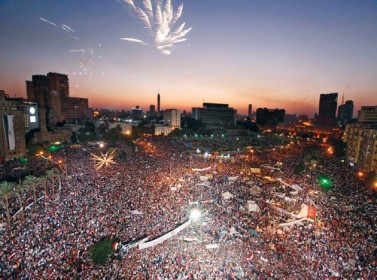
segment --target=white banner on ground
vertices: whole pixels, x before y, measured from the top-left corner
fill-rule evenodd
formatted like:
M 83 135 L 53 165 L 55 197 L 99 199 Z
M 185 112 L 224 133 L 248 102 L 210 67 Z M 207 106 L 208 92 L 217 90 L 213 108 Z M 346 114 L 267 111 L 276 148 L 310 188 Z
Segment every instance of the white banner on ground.
M 228 177 L 228 180 L 233 182 L 237 180 L 238 178 L 238 176 L 233 176 L 235 177 Z
M 277 179 L 283 184 L 287 186 L 288 186 L 294 190 L 298 192 L 301 192 L 302 190 L 303 189 L 299 186 L 295 184 L 291 185 L 285 182 L 280 178 Z
M 281 223 L 278 225 L 283 227 L 287 226 L 291 226 L 297 224 L 299 224 L 305 221 L 313 221 L 312 219 L 304 218 L 290 222 L 285 223 Z
M 259 168 L 250 168 L 250 169 L 252 173 L 256 173 L 260 174 L 261 173 L 261 169 Z
M 296 218 L 297 218 L 297 215 L 296 215 L 285 210 L 284 209 L 273 206 L 276 211 L 290 216 Z
M 133 210 L 132 209 L 131 214 L 136 215 L 142 215 L 143 214 L 142 211 L 137 210 Z
M 212 249 L 219 248 L 219 245 L 217 244 L 210 244 L 206 245 L 207 250 L 208 249 Z
M 149 242 L 144 242 L 146 243 L 139 244 L 139 250 L 155 246 L 159 244 L 172 237 L 187 227 L 191 224 L 191 220 L 189 220 L 183 224 L 179 226 L 175 229 L 160 237 L 153 240 Z
M 211 167 L 206 167 L 208 168 L 201 168 L 203 169 L 196 168 L 192 168 L 192 171 L 206 171 L 211 169 Z

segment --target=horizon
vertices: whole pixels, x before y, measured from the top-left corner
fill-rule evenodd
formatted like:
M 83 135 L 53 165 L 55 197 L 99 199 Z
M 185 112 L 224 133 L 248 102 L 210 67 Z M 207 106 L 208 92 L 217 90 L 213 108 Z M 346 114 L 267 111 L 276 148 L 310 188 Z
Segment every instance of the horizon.
M 70 96 L 88 98 L 90 107 L 117 110 L 127 110 L 138 105 L 144 109 L 157 104 L 157 92 L 161 94 L 161 107 L 191 111 L 193 107 L 201 107 L 203 102 L 226 103 L 240 114 L 247 114 L 248 104 L 252 104 L 253 112 L 258 108 L 285 109 L 287 114 L 305 114 L 311 117 L 318 112 L 320 94 L 338 92 L 338 107 L 344 93 L 344 100 L 354 100 L 354 116 L 361 106 L 376 105 L 377 56 L 374 49 L 377 44 L 377 3 L 373 1 L 358 3 L 351 1 L 292 1 L 285 3 L 275 1 L 251 2 L 231 0 L 198 2 L 190 1 L 171 1 L 171 7 L 165 8 L 176 17 L 176 25 L 172 21 L 167 37 L 152 36 L 155 28 L 164 31 L 152 21 L 151 27 L 145 26 L 147 21 L 132 9 L 131 2 L 148 12 L 139 1 L 75 1 L 53 2 L 46 0 L 35 2 L 21 0 L 17 2 L 7 0 L 0 3 L 0 33 L 4 41 L 0 46 L 0 88 L 10 96 L 26 97 L 25 82 L 38 74 L 45 75 L 49 72 L 66 73 L 70 81 Z M 149 17 L 159 18 L 154 11 Z M 187 24 L 177 31 L 183 22 Z M 153 10 L 157 7 L 153 0 Z M 184 7 L 178 12 L 182 2 Z

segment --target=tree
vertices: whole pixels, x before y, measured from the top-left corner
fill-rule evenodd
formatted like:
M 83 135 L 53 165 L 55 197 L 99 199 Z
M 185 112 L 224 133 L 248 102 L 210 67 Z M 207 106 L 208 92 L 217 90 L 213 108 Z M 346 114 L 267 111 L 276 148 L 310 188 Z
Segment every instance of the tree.
M 60 171 L 56 168 L 52 168 L 54 169 L 47 170 L 46 173 L 46 179 L 47 183 L 49 178 L 50 180 L 50 177 L 53 181 L 55 178 L 59 180 L 59 192 L 61 188 L 61 180 Z
M 24 185 L 20 179 L 18 183 L 14 185 L 14 192 L 12 192 L 16 195 L 20 205 L 21 215 L 23 221 L 25 218 L 24 210 L 23 206 L 22 197 L 23 192 L 29 188 L 29 186 L 25 184 Z
M 33 191 L 33 198 L 34 204 L 33 211 L 35 211 L 37 206 L 36 188 L 36 185 L 42 180 L 33 176 L 29 175 L 27 176 L 26 176 L 23 182 L 23 184 L 27 185 L 31 187 Z
M 9 229 L 10 227 L 10 222 L 9 205 L 8 198 L 12 193 L 15 186 L 16 185 L 12 182 L 10 182 L 4 181 L 0 183 L 0 194 L 3 198 L 5 202 L 6 211 L 7 223 Z

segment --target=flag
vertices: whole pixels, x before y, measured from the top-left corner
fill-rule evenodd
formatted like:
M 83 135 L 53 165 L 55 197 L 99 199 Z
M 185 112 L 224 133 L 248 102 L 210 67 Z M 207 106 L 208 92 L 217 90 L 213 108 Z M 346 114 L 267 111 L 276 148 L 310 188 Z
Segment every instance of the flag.
M 247 257 L 246 261 L 247 260 L 251 265 L 252 263 L 253 255 L 251 252 Z
M 112 247 L 114 251 L 118 249 L 117 248 L 119 244 L 120 243 L 114 242 L 112 246 Z

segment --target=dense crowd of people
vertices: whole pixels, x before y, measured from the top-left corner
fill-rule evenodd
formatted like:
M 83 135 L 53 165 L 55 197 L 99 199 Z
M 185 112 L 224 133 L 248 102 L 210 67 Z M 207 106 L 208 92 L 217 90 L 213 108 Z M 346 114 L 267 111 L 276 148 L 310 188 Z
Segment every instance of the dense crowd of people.
M 94 146 L 68 147 L 57 153 L 67 168 L 60 178 L 48 181 L 48 195 L 39 203 L 37 208 L 27 211 L 25 220 L 21 220 L 19 214 L 12 219 L 12 228 L 4 229 L 0 237 L 0 276 L 4 279 L 247 279 L 377 279 L 377 218 L 376 195 L 359 180 L 347 166 L 327 156 L 316 168 L 307 168 L 302 175 L 296 175 L 294 171 L 297 164 L 302 164 L 306 146 L 295 146 L 284 152 L 255 152 L 251 158 L 233 156 L 229 159 L 198 156 L 186 143 L 165 138 L 148 137 L 138 141 L 134 149 L 119 143 L 113 147 L 127 156 L 115 158 L 115 163 L 96 170 L 90 153 L 99 154 L 101 148 Z M 193 208 L 201 209 L 202 217 L 174 236 L 160 244 L 146 249 L 132 248 L 126 252 L 119 250 L 113 254 L 105 265 L 97 265 L 91 260 L 90 249 L 94 243 L 106 237 L 114 238 L 124 244 L 148 237 L 152 240 L 161 236 L 187 221 Z M 291 216 L 276 210 L 276 205 L 288 212 L 297 213 L 309 196 L 316 210 L 316 217 L 290 226 L 280 225 L 293 220 Z M 332 177 L 333 188 L 326 192 L 321 190 L 317 179 L 322 173 Z M 247 201 L 255 201 L 260 211 L 248 211 Z M 17 211 L 18 203 L 9 203 L 13 214 Z M 261 166 L 274 166 L 278 160 L 280 169 L 266 168 Z M 301 191 L 294 191 L 289 185 L 300 185 Z M 224 199 L 224 192 L 230 192 L 234 198 Z M 261 168 L 261 174 L 251 172 L 251 168 Z M 258 192 L 250 191 L 255 185 L 259 188 Z M 289 199 L 277 197 L 276 193 L 282 194 Z M 206 171 L 193 171 L 193 168 L 202 169 Z M 39 196 L 44 195 L 40 186 Z M 7 220 L 2 212 L 2 221 Z

